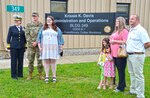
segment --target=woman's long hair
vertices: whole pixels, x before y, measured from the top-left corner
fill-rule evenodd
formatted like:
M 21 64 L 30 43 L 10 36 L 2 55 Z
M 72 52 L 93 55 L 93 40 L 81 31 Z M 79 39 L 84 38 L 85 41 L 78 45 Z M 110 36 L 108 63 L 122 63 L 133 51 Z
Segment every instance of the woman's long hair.
M 51 16 L 49 16 L 45 19 L 50 18 L 51 18 L 52 22 L 52 29 L 55 31 L 57 31 L 57 27 L 54 21 L 54 18 Z M 45 30 L 49 28 L 47 22 L 47 20 L 44 25 L 44 28 L 43 29 Z
M 122 17 L 118 17 L 115 19 L 119 21 L 119 25 L 117 26 L 115 26 L 113 34 L 114 33 L 118 31 L 119 34 L 123 29 L 126 29 L 126 22 L 124 18 Z

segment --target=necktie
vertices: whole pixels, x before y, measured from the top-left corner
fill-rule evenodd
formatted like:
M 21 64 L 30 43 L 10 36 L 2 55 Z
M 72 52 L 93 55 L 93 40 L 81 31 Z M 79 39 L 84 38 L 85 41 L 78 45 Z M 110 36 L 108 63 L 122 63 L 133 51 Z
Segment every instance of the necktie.
M 20 32 L 20 26 L 17 27 Z

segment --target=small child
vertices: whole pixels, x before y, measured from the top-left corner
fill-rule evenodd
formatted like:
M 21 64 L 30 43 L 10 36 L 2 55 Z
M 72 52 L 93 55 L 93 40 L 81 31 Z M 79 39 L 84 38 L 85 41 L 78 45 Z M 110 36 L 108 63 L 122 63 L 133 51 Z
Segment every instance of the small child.
M 107 77 L 110 77 L 110 87 L 108 88 L 113 89 L 113 82 L 115 75 L 115 70 L 114 66 L 113 57 L 111 55 L 111 50 L 109 45 L 108 45 L 104 48 L 106 48 L 106 57 L 104 65 L 104 84 L 103 89 L 107 89 L 106 88 Z
M 104 38 L 102 41 L 102 47 L 98 61 L 97 65 L 101 66 L 100 67 L 100 72 L 101 72 L 99 85 L 98 85 L 97 89 L 101 89 L 104 83 L 104 64 L 106 57 L 106 53 L 105 55 L 106 51 L 105 46 L 109 44 L 109 38 Z

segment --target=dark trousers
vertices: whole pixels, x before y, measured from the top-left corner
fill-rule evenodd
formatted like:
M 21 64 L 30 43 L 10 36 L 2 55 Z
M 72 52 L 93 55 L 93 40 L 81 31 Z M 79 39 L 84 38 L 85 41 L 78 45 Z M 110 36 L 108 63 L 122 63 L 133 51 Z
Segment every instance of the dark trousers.
M 127 60 L 126 58 L 115 58 L 114 56 L 114 62 L 117 69 L 119 78 L 119 82 L 117 88 L 119 90 L 124 91 L 124 89 L 126 86 L 125 73 L 125 71 Z
M 116 85 L 116 75 L 113 80 L 113 85 Z M 116 73 L 116 66 L 114 64 L 115 71 Z
M 11 55 L 11 77 L 14 78 L 23 77 L 23 63 L 24 53 L 24 49 L 11 49 L 10 53 Z

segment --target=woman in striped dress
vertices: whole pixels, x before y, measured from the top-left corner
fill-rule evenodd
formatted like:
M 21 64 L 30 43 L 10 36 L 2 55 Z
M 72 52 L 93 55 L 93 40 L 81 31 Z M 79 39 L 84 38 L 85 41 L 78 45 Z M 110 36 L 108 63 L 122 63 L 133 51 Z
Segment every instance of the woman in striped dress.
M 41 53 L 40 58 L 41 59 L 42 59 L 44 63 L 44 67 L 46 75 L 45 82 L 48 83 L 49 81 L 49 74 L 50 66 L 51 64 L 52 74 L 52 78 L 53 76 L 52 81 L 55 82 L 56 82 L 56 60 L 59 59 L 59 54 L 62 50 L 64 43 L 64 41 L 61 30 L 58 28 L 54 22 L 54 18 L 52 16 L 48 16 L 46 20 L 46 22 L 44 26 L 45 27 L 42 27 L 38 34 L 38 39 L 37 37 L 38 45 L 39 49 Z

